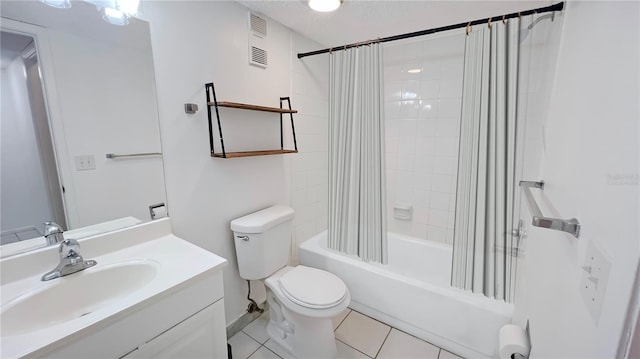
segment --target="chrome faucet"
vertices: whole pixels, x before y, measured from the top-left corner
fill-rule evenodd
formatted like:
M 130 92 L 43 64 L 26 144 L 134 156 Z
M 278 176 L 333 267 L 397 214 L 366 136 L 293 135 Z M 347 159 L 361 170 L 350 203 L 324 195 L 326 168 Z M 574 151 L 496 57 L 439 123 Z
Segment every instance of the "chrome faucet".
M 79 251 L 80 247 L 79 243 L 73 239 L 64 239 L 60 244 L 59 248 L 60 262 L 53 270 L 44 274 L 41 279 L 42 281 L 46 281 L 61 277 L 78 272 L 96 265 L 98 263 L 94 260 L 84 260 Z
M 44 236 L 48 247 L 64 241 L 64 237 L 62 228 L 54 222 L 46 221 L 48 222 L 44 222 Z

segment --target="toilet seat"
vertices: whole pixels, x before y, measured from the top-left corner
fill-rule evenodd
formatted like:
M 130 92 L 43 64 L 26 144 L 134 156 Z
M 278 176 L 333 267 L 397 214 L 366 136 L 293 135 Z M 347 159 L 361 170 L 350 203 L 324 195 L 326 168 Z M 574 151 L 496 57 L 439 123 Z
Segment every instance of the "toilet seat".
M 314 309 L 325 309 L 333 307 L 343 302 L 347 292 L 347 288 L 343 281 L 338 277 L 331 273 L 323 270 L 299 265 L 282 275 L 279 279 L 279 286 L 284 296 L 292 302 L 304 307 Z

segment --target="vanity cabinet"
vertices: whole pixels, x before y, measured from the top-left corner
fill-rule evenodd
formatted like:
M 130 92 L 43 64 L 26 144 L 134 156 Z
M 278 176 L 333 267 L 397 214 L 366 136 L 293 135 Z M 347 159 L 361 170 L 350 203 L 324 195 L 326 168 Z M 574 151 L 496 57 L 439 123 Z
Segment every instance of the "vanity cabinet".
M 45 353 L 43 357 L 60 358 L 196 358 L 227 358 L 222 270 L 204 274 L 168 291 L 128 312 L 96 327 L 85 329 L 83 336 Z
M 222 299 L 208 307 L 137 348 L 137 349 L 123 357 L 128 359 L 147 358 L 227 358 L 226 331 L 224 320 L 220 322 L 219 318 L 224 318 L 224 305 Z

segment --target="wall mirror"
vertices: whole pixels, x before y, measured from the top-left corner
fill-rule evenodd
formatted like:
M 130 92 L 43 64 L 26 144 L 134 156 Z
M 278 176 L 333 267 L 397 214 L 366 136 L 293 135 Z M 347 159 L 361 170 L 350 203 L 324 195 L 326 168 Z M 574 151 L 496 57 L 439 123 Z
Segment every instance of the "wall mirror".
M 161 149 L 149 24 L 137 18 L 130 18 L 127 26 L 108 24 L 94 5 L 84 1 L 71 1 L 71 8 L 55 8 L 38 1 L 1 1 L 0 6 L 2 37 L 0 42 L 2 63 L 1 151 L 1 212 L 2 253 L 6 256 L 6 248 L 42 235 L 43 221 L 55 221 L 77 238 L 151 220 L 150 206 L 166 202 L 166 196 Z M 157 209 L 162 217 L 167 206 Z M 42 246 L 39 239 L 36 248 Z

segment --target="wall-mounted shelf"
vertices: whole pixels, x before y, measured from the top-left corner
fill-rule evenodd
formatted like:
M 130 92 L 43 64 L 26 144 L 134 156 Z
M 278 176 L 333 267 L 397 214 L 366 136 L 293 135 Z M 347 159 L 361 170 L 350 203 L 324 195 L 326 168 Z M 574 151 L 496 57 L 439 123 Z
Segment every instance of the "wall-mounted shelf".
M 232 152 L 226 152 L 226 157 L 223 157 L 223 153 L 217 153 L 212 155 L 213 157 L 224 158 L 248 157 L 255 156 L 275 155 L 280 154 L 284 154 L 297 153 L 297 150 L 288 150 L 276 150 L 254 151 Z
M 280 108 L 262 106 L 247 104 L 232 102 L 225 101 L 221 101 L 216 103 L 218 107 L 225 107 L 230 108 L 243 109 L 257 111 L 269 112 L 286 114 L 287 113 L 293 114 L 299 111 L 295 110 Z M 211 106 L 215 106 L 215 102 L 209 102 L 208 105 Z
M 212 157 L 221 158 L 230 158 L 271 155 L 282 154 L 297 153 L 297 144 L 293 119 L 293 114 L 298 111 L 291 109 L 290 97 L 280 97 L 280 108 L 224 101 L 217 102 L 214 83 L 206 83 L 205 88 L 207 102 L 210 148 L 210 153 Z M 280 114 L 280 140 L 281 148 L 272 150 L 240 151 L 242 152 L 226 152 L 222 133 L 222 129 L 218 107 L 223 107 L 236 109 L 267 112 Z M 285 149 L 283 138 L 283 114 L 289 114 L 294 145 L 294 149 Z M 216 119 L 217 119 L 218 131 L 222 152 L 215 152 L 214 147 L 212 107 L 215 109 Z M 288 108 L 283 108 L 283 101 L 287 101 Z

